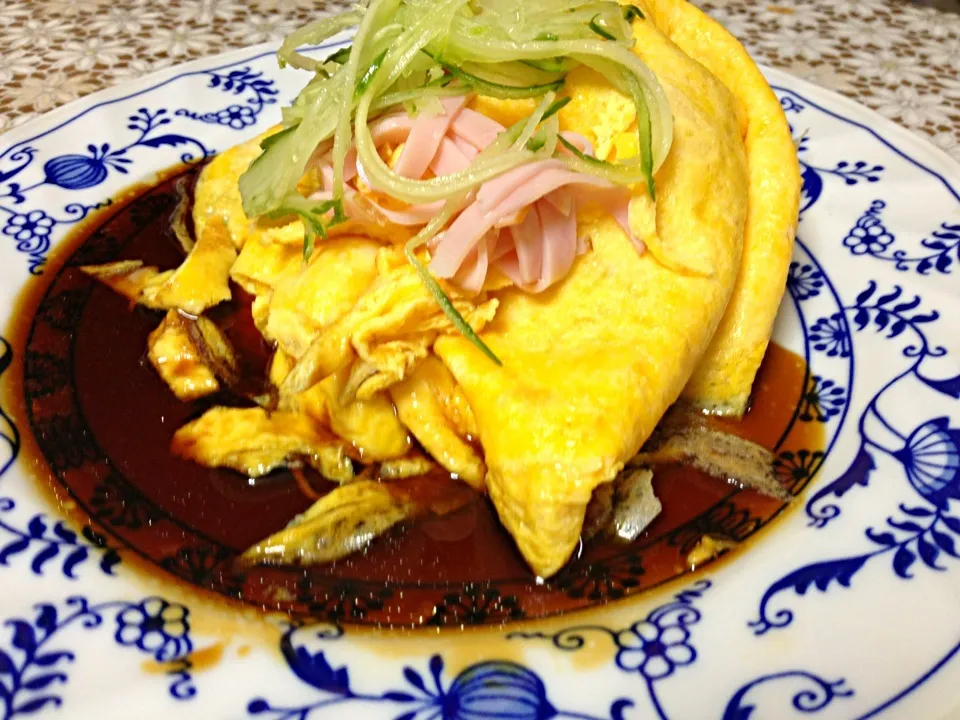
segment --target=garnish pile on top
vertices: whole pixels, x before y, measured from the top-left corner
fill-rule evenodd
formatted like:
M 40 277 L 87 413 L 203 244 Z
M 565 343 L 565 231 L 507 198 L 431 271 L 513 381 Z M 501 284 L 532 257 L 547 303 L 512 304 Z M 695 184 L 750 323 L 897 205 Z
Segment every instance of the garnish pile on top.
M 643 184 L 654 197 L 653 174 L 667 154 L 673 133 L 670 109 L 657 79 L 633 51 L 632 22 L 645 22 L 640 9 L 610 1 L 541 0 L 532 4 L 509 0 L 369 0 L 344 13 L 309 24 L 288 36 L 278 54 L 281 63 L 314 72 L 314 76 L 283 114 L 283 130 L 264 139 L 261 154 L 239 180 L 246 215 L 299 216 L 305 227 L 305 258 L 330 226 L 352 218 L 419 228 L 406 245 L 406 255 L 457 328 L 495 359 L 454 308 L 435 278 L 450 279 L 468 291 L 480 291 L 491 267 L 525 290 L 539 292 L 563 277 L 584 245 L 576 233 L 577 200 L 594 200 L 607 207 L 628 233 L 625 187 Z M 560 97 L 567 74 L 580 64 L 598 72 L 635 104 L 638 156 L 612 163 L 596 158 L 588 142 L 576 133 L 561 132 L 557 113 L 569 99 Z M 506 128 L 467 107 L 474 94 L 504 99 L 535 98 L 531 115 Z M 298 51 L 356 26 L 353 44 L 320 60 Z M 308 170 L 322 178 L 320 188 L 305 197 L 297 187 Z M 429 271 L 416 253 L 428 242 L 432 257 Z

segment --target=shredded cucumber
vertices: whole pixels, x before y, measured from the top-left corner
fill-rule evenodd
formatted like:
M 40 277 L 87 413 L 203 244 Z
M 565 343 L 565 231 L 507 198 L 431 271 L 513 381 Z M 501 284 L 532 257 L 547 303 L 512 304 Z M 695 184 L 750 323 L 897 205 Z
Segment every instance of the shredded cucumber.
M 343 211 L 342 202 L 337 200 L 331 200 L 315 202 L 303 197 L 297 193 L 293 193 L 285 199 L 278 209 L 269 213 L 269 217 L 277 219 L 291 215 L 296 215 L 302 220 L 305 230 L 303 245 L 303 259 L 306 264 L 313 252 L 316 240 L 326 238 L 328 228 L 346 221 L 347 219 Z
M 538 97 L 546 93 L 558 90 L 563 86 L 564 76 L 548 79 L 540 78 L 543 82 L 524 84 L 524 79 L 518 76 L 522 70 L 532 68 L 516 67 L 520 64 L 504 64 L 514 66 L 509 68 L 500 66 L 488 67 L 475 63 L 464 63 L 460 66 L 448 63 L 423 50 L 426 55 L 437 61 L 439 65 L 451 75 L 480 94 L 503 99 L 514 99 Z
M 570 58 L 556 57 L 533 60 L 523 60 L 519 62 L 534 68 L 548 72 L 553 72 L 565 74 L 580 64 Z M 559 39 L 556 36 L 547 34 L 547 36 L 535 38 L 538 40 L 545 41 L 555 41 Z
M 345 159 L 348 152 L 352 135 L 351 117 L 354 99 L 363 96 L 386 57 L 386 51 L 376 56 L 361 76 L 360 62 L 363 55 L 364 45 L 368 38 L 377 31 L 377 21 L 384 25 L 400 7 L 400 0 L 380 0 L 369 7 L 359 25 L 353 41 L 352 52 L 338 74 L 343 76 L 339 85 L 338 114 L 332 154 L 334 199 L 341 200 L 343 193 L 343 176 Z
M 365 178 L 380 192 L 410 204 L 445 200 L 444 208 L 407 245 L 407 255 L 453 324 L 492 359 L 499 362 L 465 322 L 413 252 L 450 222 L 478 186 L 527 162 L 556 155 L 560 143 L 571 152 L 559 155 L 575 171 L 593 174 L 622 185 L 644 184 L 654 194 L 653 175 L 669 152 L 673 131 L 670 107 L 656 77 L 632 50 L 634 43 L 632 24 L 646 21 L 641 9 L 611 0 L 536 0 L 362 0 L 347 12 L 310 23 L 288 36 L 278 52 L 279 63 L 315 73 L 293 103 L 282 110 L 285 129 L 262 140 L 262 153 L 239 179 L 243 208 L 248 216 L 293 214 L 302 218 L 306 229 L 304 252 L 308 257 L 316 240 L 326 236 L 326 227 L 343 220 L 344 162 L 352 145 Z M 411 114 L 440 112 L 439 99 L 470 93 L 506 99 L 538 98 L 534 112 L 505 131 L 464 170 L 437 178 L 415 179 L 399 176 L 379 155 L 369 124 L 383 113 L 405 109 Z M 569 72 L 581 64 L 594 69 L 631 100 L 636 110 L 638 157 L 609 163 L 584 154 L 560 136 L 558 112 L 571 98 L 556 98 Z M 333 200 L 318 204 L 302 197 L 296 189 L 317 146 L 332 139 Z M 348 28 L 357 28 L 351 44 L 318 60 L 303 53 L 298 48 L 323 41 Z
M 343 31 L 358 24 L 364 14 L 360 11 L 355 10 L 332 17 L 319 20 L 302 27 L 287 36 L 278 52 L 278 59 L 281 67 L 288 64 L 299 69 L 315 70 L 321 62 L 298 53 L 297 48 L 306 45 L 318 44 Z
M 563 160 L 571 170 L 582 173 L 594 175 L 617 184 L 627 185 L 635 183 L 636 171 L 628 168 L 621 164 L 611 163 L 586 154 L 581 151 L 574 145 L 561 136 L 557 138 L 559 143 L 572 153 L 572 157 L 566 155 Z
M 380 190 L 407 202 L 431 202 L 474 187 L 533 158 L 526 142 L 475 161 L 470 168 L 442 179 L 414 180 L 397 176 L 378 155 L 366 124 L 379 115 L 401 105 L 413 112 L 437 107 L 435 98 L 477 92 L 503 98 L 537 97 L 560 90 L 566 73 L 581 63 L 595 69 L 632 100 L 636 110 L 639 158 L 602 165 L 588 163 L 594 173 L 625 184 L 645 183 L 653 194 L 653 175 L 668 153 L 672 138 L 672 116 L 662 88 L 651 71 L 630 48 L 633 43 L 631 23 L 645 21 L 640 9 L 608 0 L 539 0 L 533 4 L 506 0 L 369 0 L 338 16 L 311 23 L 290 35 L 277 54 L 282 62 L 317 72 L 291 107 L 284 109 L 284 124 L 293 129 L 264 141 L 264 152 L 240 180 L 244 209 L 250 216 L 273 212 L 296 187 L 307 161 L 317 144 L 333 137 L 334 193 L 340 197 L 344 157 L 353 140 L 366 174 Z M 319 61 L 300 54 L 298 46 L 319 42 L 350 26 L 358 26 L 352 45 Z
M 524 123 L 521 131 L 513 144 L 513 148 L 525 147 L 531 139 L 542 121 L 546 113 L 554 105 L 555 94 L 551 91 L 544 96 Z
M 408 249 L 404 252 L 408 260 L 414 267 L 430 293 L 441 309 L 458 331 L 485 354 L 491 360 L 498 366 L 502 366 L 502 362 L 474 331 L 458 311 L 437 281 L 429 272 L 422 262 Z

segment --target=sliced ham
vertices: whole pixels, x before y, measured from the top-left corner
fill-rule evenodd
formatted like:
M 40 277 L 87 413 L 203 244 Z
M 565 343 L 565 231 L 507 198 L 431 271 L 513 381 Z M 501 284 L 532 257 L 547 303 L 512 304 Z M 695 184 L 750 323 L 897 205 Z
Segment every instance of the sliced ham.
M 440 148 L 443 140 L 456 116 L 465 106 L 469 98 L 465 95 L 445 98 L 439 100 L 444 112 L 434 115 L 420 114 L 413 124 L 394 170 L 399 175 L 409 178 L 421 178 Z
M 511 233 L 518 265 L 518 275 L 521 281 L 515 284 L 523 286 L 533 286 L 541 275 L 543 247 L 543 233 L 539 213 L 535 207 L 528 212 L 523 222 L 512 228 Z
M 332 164 L 332 159 L 328 153 L 318 161 L 318 167 L 323 183 L 324 190 L 332 190 L 334 174 Z M 343 180 L 345 184 L 351 181 L 357 176 L 357 156 L 356 149 L 351 147 L 346 156 L 344 161 Z
M 475 147 L 459 136 L 454 135 L 452 141 L 466 158 L 472 161 L 479 154 L 479 150 Z
M 443 201 L 437 201 L 432 203 L 411 205 L 402 210 L 396 210 L 383 207 L 372 198 L 363 195 L 365 204 L 375 212 L 393 224 L 405 226 L 417 226 L 426 224 L 431 219 L 443 208 Z M 346 188 L 344 194 L 344 213 L 352 219 L 363 220 L 380 220 L 364 210 L 358 199 L 358 193 L 351 188 Z M 332 191 L 323 190 L 310 194 L 310 199 L 320 201 L 332 199 Z
M 482 237 L 502 219 L 535 203 L 548 194 L 564 186 L 581 186 L 613 190 L 615 186 L 602 179 L 570 171 L 562 162 L 553 159 L 534 162 L 520 166 L 483 185 L 478 192 L 476 201 L 467 206 L 451 224 L 430 263 L 430 270 L 439 278 L 453 278 L 460 266 Z M 494 189 L 487 191 L 492 184 Z
M 392 222 L 398 225 L 411 226 L 424 225 L 442 210 L 444 203 L 443 201 L 436 201 L 431 203 L 412 205 L 403 210 L 394 210 L 385 208 L 372 200 L 371 203 L 376 207 L 379 212 Z
M 541 292 L 565 276 L 572 267 L 577 254 L 577 235 L 576 216 L 572 213 L 565 216 L 549 203 L 543 202 L 537 204 L 541 222 L 543 255 L 540 276 L 532 291 Z
M 549 203 L 560 212 L 565 215 L 570 215 L 574 208 L 574 195 L 570 188 L 559 188 L 555 191 L 545 196 L 544 200 Z
M 514 244 L 512 236 L 506 232 L 496 232 L 493 236 L 493 240 L 489 245 L 489 261 L 491 265 L 495 265 L 504 257 L 509 254 L 514 252 Z
M 451 129 L 455 137 L 459 137 L 480 151 L 490 145 L 505 128 L 495 121 L 469 108 L 465 108 L 457 115 L 452 124 Z
M 476 246 L 467 261 L 463 263 L 456 273 L 454 282 L 468 292 L 477 293 L 481 290 L 489 269 L 489 247 L 492 242 L 496 242 L 496 236 L 491 237 L 488 233 Z
M 626 233 L 640 254 L 646 249 L 642 241 L 632 235 L 629 226 L 629 191 L 600 178 L 570 170 L 562 159 L 552 158 L 526 163 L 484 183 L 468 197 L 467 203 L 449 225 L 430 242 L 430 271 L 439 278 L 450 279 L 468 292 L 480 292 L 491 268 L 496 267 L 517 286 L 536 294 L 554 285 L 569 272 L 578 256 L 589 249 L 585 238 L 577 234 L 577 209 L 587 203 L 601 204 Z M 404 112 L 387 115 L 371 123 L 370 131 L 376 145 L 404 145 L 393 169 L 400 176 L 421 180 L 428 171 L 438 177 L 466 170 L 479 153 L 492 143 L 505 127 L 468 107 L 469 96 L 440 98 L 441 113 L 410 116 Z M 443 209 L 443 201 L 405 206 L 401 209 L 384 207 L 376 198 L 347 186 L 344 191 L 344 212 L 353 219 L 382 225 L 423 226 Z M 324 189 L 310 197 L 319 200 L 332 198 L 333 174 L 329 145 L 315 151 L 310 163 L 321 175 Z M 369 187 L 375 190 L 352 147 L 345 158 L 344 181 L 348 183 L 358 177 Z M 592 144 L 582 135 L 564 130 L 562 137 L 584 154 L 594 155 Z M 570 150 L 560 147 L 560 152 L 570 154 Z
M 515 191 L 547 168 L 565 169 L 565 165 L 561 161 L 551 159 L 533 162 L 519 166 L 483 184 L 477 194 L 477 202 L 482 211 L 489 211 L 504 201 Z
M 472 147 L 474 155 L 467 155 L 461 147 L 454 141 L 444 137 L 436 153 L 430 162 L 429 167 L 436 177 L 454 173 L 465 169 L 469 166 L 476 154 Z

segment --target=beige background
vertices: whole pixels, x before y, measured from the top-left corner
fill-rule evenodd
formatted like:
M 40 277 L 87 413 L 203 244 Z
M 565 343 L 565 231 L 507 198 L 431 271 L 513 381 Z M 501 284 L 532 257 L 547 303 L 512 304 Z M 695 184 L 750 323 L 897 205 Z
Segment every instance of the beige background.
M 341 8 L 345 3 L 301 0 L 0 0 L 0 132 L 81 96 L 178 62 L 279 38 L 321 12 Z M 839 91 L 875 109 L 904 126 L 928 135 L 939 146 L 960 160 L 960 16 L 936 8 L 958 8 L 960 0 L 776 0 L 776 4 L 757 0 L 697 0 L 698 4 L 721 21 L 742 40 L 758 60 Z

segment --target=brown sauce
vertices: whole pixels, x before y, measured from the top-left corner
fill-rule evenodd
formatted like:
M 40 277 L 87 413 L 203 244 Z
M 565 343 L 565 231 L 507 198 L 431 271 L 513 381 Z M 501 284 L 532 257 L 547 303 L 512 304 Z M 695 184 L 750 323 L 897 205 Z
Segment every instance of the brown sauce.
M 551 615 L 617 599 L 660 584 L 688 571 L 686 557 L 705 533 L 742 541 L 781 512 L 783 504 L 681 467 L 658 468 L 654 485 L 664 511 L 636 542 L 628 546 L 603 540 L 588 542 L 553 580 L 537 584 L 485 497 L 475 495 L 466 506 L 445 517 L 422 520 L 377 540 L 364 552 L 325 566 L 309 568 L 240 568 L 234 556 L 281 527 L 311 504 L 288 472 L 253 481 L 233 471 L 203 468 L 169 453 L 173 432 L 214 404 L 243 404 L 243 399 L 225 393 L 190 404 L 177 401 L 146 360 L 147 335 L 160 323 L 160 314 L 130 306 L 126 300 L 83 275 L 76 266 L 132 258 L 165 268 L 177 266 L 183 256 L 167 225 L 176 201 L 175 182 L 192 179 L 194 170 L 132 193 L 128 203 L 118 202 L 109 217 L 87 225 L 64 244 L 42 279 L 26 290 L 12 340 L 21 371 L 6 378 L 17 425 L 36 439 L 37 456 L 23 464 L 44 469 L 60 497 L 67 492 L 89 521 L 116 547 L 127 547 L 154 566 L 183 581 L 264 608 L 337 621 L 410 626 L 480 624 Z M 753 407 L 742 422 L 728 424 L 731 431 L 778 451 L 822 450 L 823 430 L 815 423 L 797 422 L 796 409 L 807 381 L 804 360 L 771 343 L 756 383 Z M 217 309 L 215 317 L 245 359 L 247 375 L 262 375 L 270 352 L 251 323 L 244 295 L 236 288 L 234 303 Z M 798 493 L 809 478 L 784 476 L 792 493 Z

